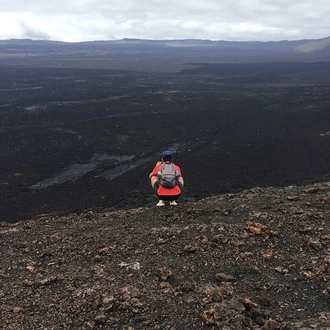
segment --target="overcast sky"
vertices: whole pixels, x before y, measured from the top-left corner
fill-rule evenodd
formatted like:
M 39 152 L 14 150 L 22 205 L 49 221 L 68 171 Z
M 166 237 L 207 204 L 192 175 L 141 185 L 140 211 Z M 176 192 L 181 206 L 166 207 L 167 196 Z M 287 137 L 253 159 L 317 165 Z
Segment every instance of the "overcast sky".
M 189 38 L 198 39 L 248 41 L 256 40 L 267 41 L 307 39 L 317 39 L 330 36 L 330 0 L 156 0 L 0 0 L 0 39 L 23 38 L 55 40 L 75 42 L 93 40 L 107 40 L 127 38 L 160 39 L 185 39 Z

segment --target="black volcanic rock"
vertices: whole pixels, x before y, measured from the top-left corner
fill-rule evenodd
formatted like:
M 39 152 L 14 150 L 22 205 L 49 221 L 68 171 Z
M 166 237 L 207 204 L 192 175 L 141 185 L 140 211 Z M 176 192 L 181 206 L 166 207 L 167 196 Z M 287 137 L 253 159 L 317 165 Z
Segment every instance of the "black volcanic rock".
M 182 168 L 187 183 L 182 200 L 189 201 L 226 192 L 236 192 L 256 186 L 281 186 L 328 180 L 330 152 L 328 109 L 330 67 L 320 54 L 296 52 L 296 47 L 310 41 L 252 42 L 248 43 L 204 40 L 125 40 L 65 43 L 35 40 L 17 40 L 1 41 L 0 58 L 0 123 L 1 176 L 0 181 L 0 221 L 15 222 L 32 218 L 42 214 L 62 215 L 89 210 L 100 210 L 112 208 L 129 208 L 154 205 L 155 195 L 148 182 L 148 174 L 164 149 L 173 148 L 176 161 Z
M 326 182 L 307 186 L 255 188 L 234 194 L 224 194 L 194 202 L 181 203 L 175 207 L 143 207 L 109 212 L 72 214 L 65 217 L 43 217 L 13 225 L 0 222 L 1 271 L 0 275 L 1 325 L 5 330 L 29 328 L 32 324 L 42 328 L 63 329 L 190 329 L 264 329 L 328 329 L 330 325 L 329 312 L 329 249 L 330 231 L 328 215 L 330 211 L 330 184 Z M 185 251 L 187 246 L 195 246 L 194 253 Z M 252 225 L 262 231 L 250 230 Z

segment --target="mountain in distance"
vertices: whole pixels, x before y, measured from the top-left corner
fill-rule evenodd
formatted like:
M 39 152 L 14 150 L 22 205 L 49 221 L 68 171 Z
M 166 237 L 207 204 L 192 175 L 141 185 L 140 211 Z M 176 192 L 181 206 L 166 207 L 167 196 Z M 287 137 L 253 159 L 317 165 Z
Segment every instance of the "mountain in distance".
M 305 42 L 298 47 L 297 50 L 301 52 L 308 53 L 315 52 L 323 50 L 325 50 L 329 52 L 330 46 L 330 37 L 328 37 L 324 38 L 315 40 L 310 40 Z
M 125 38 L 117 40 L 101 40 L 78 42 L 65 42 L 48 40 L 14 39 L 0 40 L 0 45 L 4 51 L 6 47 L 30 47 L 28 46 L 38 47 L 67 46 L 81 48 L 90 47 L 113 47 L 117 49 L 121 48 L 126 49 L 132 47 L 141 48 L 156 47 L 154 48 L 181 47 L 211 47 L 223 49 L 227 48 L 230 49 L 264 50 L 281 50 L 281 49 L 298 53 L 316 53 L 321 52 L 325 55 L 330 53 L 330 36 L 322 39 L 311 39 L 295 40 L 291 41 L 287 40 L 275 41 L 232 41 L 218 40 L 196 39 L 180 39 L 158 40 L 131 38 Z

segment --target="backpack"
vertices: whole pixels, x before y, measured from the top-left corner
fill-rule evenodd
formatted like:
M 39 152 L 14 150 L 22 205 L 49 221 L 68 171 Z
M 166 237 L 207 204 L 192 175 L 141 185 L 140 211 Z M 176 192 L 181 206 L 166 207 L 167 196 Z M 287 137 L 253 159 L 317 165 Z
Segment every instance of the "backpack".
M 171 188 L 176 186 L 178 182 L 178 172 L 175 167 L 176 166 L 172 163 L 167 163 L 163 162 L 160 167 L 159 171 L 158 172 L 158 178 L 160 185 L 166 188 Z

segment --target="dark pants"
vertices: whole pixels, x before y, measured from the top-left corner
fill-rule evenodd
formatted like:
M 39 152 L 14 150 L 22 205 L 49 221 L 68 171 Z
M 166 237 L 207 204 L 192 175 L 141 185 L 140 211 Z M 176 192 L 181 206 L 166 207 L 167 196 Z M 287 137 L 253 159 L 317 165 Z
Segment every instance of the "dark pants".
M 163 196 L 158 194 L 156 195 L 160 198 L 159 199 L 166 201 L 173 201 L 178 199 L 181 195 L 182 194 L 176 195 L 166 195 L 168 196 L 164 195 Z

